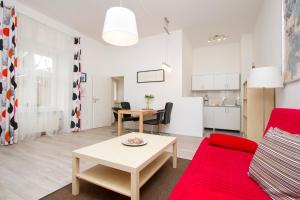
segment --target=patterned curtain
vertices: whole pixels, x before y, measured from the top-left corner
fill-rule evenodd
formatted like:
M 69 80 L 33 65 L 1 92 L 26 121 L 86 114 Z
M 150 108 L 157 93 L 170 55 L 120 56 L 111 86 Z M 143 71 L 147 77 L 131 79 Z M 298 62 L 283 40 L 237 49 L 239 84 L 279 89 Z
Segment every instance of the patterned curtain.
M 80 113 L 81 109 L 80 94 L 80 85 L 81 69 L 80 56 L 81 58 L 80 38 L 74 38 L 75 51 L 74 58 L 73 77 L 73 85 L 72 104 L 72 108 L 71 125 L 71 129 L 73 132 L 77 132 L 80 131 Z
M 18 125 L 16 121 L 16 110 L 18 103 L 15 93 L 17 86 L 15 79 L 15 72 L 17 67 L 16 44 L 16 37 L 17 19 L 14 8 L 10 8 L 5 6 L 2 0 L 0 2 L 0 66 L 1 70 L 0 79 L 1 110 L 0 123 L 1 145 L 7 145 L 17 143 L 17 133 Z

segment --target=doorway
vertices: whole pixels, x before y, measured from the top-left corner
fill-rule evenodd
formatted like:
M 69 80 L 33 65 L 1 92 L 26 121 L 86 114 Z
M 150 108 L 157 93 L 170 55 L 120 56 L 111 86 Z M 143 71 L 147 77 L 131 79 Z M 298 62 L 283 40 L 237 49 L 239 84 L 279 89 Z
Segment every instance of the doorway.
M 111 102 L 114 108 L 115 107 L 121 107 L 120 103 L 123 101 L 124 101 L 124 76 L 119 76 L 117 77 L 112 77 L 112 98 Z
M 111 103 L 112 107 L 122 108 L 121 107 L 121 102 L 124 101 L 124 76 L 117 76 L 115 77 L 111 77 L 111 92 L 112 96 L 111 97 Z M 113 125 L 116 120 L 114 115 L 113 114 L 111 118 L 111 122 Z

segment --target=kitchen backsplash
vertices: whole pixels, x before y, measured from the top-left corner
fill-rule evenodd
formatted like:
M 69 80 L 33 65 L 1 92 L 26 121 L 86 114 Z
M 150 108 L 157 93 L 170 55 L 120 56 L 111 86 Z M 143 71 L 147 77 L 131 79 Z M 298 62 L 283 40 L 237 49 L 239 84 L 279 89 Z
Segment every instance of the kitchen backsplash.
M 225 103 L 227 105 L 235 104 L 237 98 L 240 97 L 240 91 L 193 91 L 192 94 L 195 97 L 203 97 L 206 95 L 208 95 L 209 99 L 209 104 L 212 105 L 218 105 L 222 104 L 222 100 L 224 97 L 226 98 Z

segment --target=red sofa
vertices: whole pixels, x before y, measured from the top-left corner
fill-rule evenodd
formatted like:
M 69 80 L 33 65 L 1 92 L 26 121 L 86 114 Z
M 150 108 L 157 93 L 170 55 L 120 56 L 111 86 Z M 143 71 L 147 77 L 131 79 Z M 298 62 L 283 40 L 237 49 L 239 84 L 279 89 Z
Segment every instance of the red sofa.
M 211 137 L 203 140 L 198 149 L 191 162 L 170 195 L 168 200 L 211 200 L 215 199 L 236 200 L 258 200 L 271 199 L 259 186 L 255 181 L 248 177 L 248 172 L 249 166 L 255 152 L 257 144 L 249 140 L 241 138 L 219 134 L 213 135 L 212 133 Z M 292 109 L 286 109 L 278 108 L 273 110 L 269 121 L 266 130 L 270 127 L 277 127 L 295 134 L 300 134 L 300 110 Z

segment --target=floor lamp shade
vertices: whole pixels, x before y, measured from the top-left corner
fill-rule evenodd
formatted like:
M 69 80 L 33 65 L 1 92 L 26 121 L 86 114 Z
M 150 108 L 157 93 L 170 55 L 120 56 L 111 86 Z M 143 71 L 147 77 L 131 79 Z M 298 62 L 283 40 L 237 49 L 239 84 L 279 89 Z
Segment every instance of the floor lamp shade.
M 128 46 L 136 44 L 138 41 L 138 34 L 136 21 L 135 14 L 130 10 L 126 8 L 122 7 L 113 7 L 109 9 L 108 9 L 106 13 L 103 30 L 102 35 L 103 40 L 110 44 L 117 46 Z
M 283 87 L 282 75 L 281 74 L 280 70 L 276 67 L 271 67 L 267 66 L 269 67 L 259 67 L 251 69 L 247 82 L 248 82 L 247 85 L 248 88 L 278 88 Z

